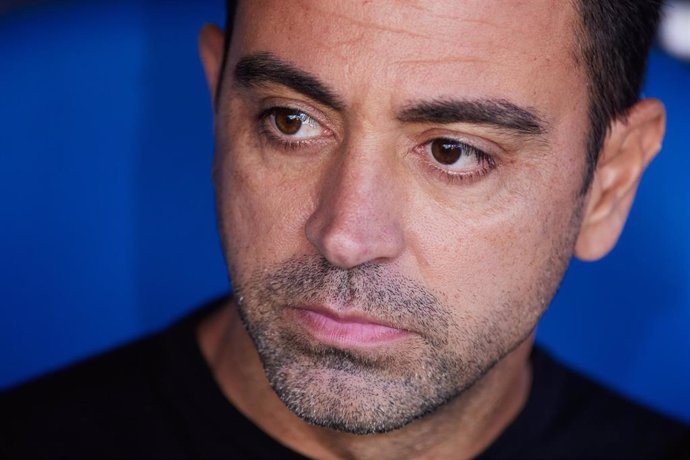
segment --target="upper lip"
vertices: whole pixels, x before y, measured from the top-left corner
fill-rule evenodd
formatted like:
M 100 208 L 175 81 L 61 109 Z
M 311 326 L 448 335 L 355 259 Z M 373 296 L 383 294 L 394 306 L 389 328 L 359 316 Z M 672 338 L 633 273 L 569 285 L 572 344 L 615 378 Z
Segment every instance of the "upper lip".
M 300 310 L 306 310 L 318 313 L 322 315 L 327 316 L 336 321 L 346 323 L 357 323 L 378 325 L 409 332 L 413 332 L 398 324 L 394 324 L 390 322 L 367 315 L 360 310 L 355 310 L 344 312 L 334 308 L 329 308 L 328 306 L 317 304 L 313 304 L 309 305 L 303 305 L 293 306 L 293 308 Z

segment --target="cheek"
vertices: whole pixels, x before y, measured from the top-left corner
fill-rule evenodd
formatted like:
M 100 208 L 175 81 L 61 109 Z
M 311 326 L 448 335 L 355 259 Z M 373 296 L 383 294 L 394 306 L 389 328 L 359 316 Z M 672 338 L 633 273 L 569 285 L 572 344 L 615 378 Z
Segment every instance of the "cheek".
M 251 149 L 238 147 L 231 147 L 217 160 L 216 173 L 218 212 L 220 223 L 220 230 L 227 258 L 233 277 L 251 273 L 259 267 L 264 267 L 283 260 L 306 250 L 304 228 L 311 205 L 311 186 L 303 181 L 299 186 L 293 182 L 267 168 L 261 162 L 253 161 Z
M 578 205 L 569 189 L 555 196 L 543 182 L 539 191 L 521 190 L 488 211 L 476 212 L 470 209 L 456 210 L 451 218 L 447 209 L 419 208 L 417 212 L 426 213 L 426 218 L 417 220 L 426 224 L 417 227 L 412 238 L 412 252 L 416 254 L 421 276 L 433 290 L 444 293 L 448 303 L 455 307 L 458 315 L 479 318 L 491 319 L 490 323 L 496 324 L 499 316 L 511 322 L 516 330 L 531 327 L 551 299 L 556 290 L 571 255 L 575 237 L 573 214 Z

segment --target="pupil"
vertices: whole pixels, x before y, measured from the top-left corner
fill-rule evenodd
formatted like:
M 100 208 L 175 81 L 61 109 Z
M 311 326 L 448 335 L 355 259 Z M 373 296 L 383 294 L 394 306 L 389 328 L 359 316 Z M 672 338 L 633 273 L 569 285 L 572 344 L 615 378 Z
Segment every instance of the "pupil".
M 296 111 L 285 109 L 276 109 L 274 116 L 276 125 L 281 132 L 288 135 L 296 134 L 302 126 L 302 114 Z
M 442 164 L 449 165 L 453 164 L 459 160 L 462 154 L 462 150 L 458 144 L 448 140 L 441 139 L 433 141 L 431 146 L 432 154 L 435 160 Z

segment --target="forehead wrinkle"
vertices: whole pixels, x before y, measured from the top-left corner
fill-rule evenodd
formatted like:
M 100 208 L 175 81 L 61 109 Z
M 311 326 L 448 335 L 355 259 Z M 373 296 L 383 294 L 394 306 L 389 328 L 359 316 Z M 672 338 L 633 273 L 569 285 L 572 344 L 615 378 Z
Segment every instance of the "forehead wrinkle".
M 387 25 L 369 22 L 353 18 L 342 13 L 328 12 L 320 10 L 322 12 L 347 21 L 358 26 L 366 28 L 372 28 L 383 32 L 401 34 L 414 37 L 428 39 L 435 39 L 435 37 L 410 31 L 402 28 L 393 27 Z
M 419 5 L 417 2 L 407 2 L 403 1 L 403 6 L 425 13 L 429 17 L 425 19 L 441 19 L 445 21 L 457 21 L 472 24 L 476 24 L 484 26 L 488 26 L 494 28 L 502 28 L 502 26 L 487 20 L 471 18 L 456 14 L 452 14 L 447 11 L 440 13 L 436 12 L 432 7 Z
M 331 18 L 341 19 L 361 28 L 372 29 L 385 33 L 400 34 L 411 37 L 451 44 L 457 44 L 456 40 L 446 38 L 440 35 L 426 34 L 412 31 L 404 28 L 358 19 L 335 10 L 329 10 L 310 3 L 305 6 L 305 0 L 299 0 L 302 5 L 318 13 Z M 442 17 L 448 20 L 447 16 L 438 15 L 433 17 Z M 365 34 L 361 33 L 358 38 L 363 38 Z M 465 17 L 457 20 L 465 21 Z M 357 39 L 353 39 L 355 42 Z
M 392 64 L 403 67 L 411 65 L 415 66 L 424 65 L 436 65 L 455 64 L 478 63 L 483 63 L 487 62 L 487 59 L 479 57 L 471 57 L 438 58 L 418 59 L 402 59 L 394 61 Z

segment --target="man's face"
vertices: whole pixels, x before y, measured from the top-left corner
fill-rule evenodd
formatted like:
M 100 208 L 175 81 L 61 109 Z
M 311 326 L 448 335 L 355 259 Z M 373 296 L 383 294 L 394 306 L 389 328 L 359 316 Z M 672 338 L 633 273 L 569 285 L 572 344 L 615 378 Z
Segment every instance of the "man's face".
M 299 1 L 287 2 L 251 0 L 240 4 L 217 119 L 218 140 L 215 176 L 222 238 L 240 313 L 260 355 L 273 389 L 291 410 L 313 423 L 355 433 L 380 432 L 398 428 L 446 403 L 474 383 L 498 361 L 528 337 L 555 292 L 572 253 L 579 223 L 587 125 L 587 87 L 575 54 L 574 35 L 577 14 L 568 3 L 499 1 Z

